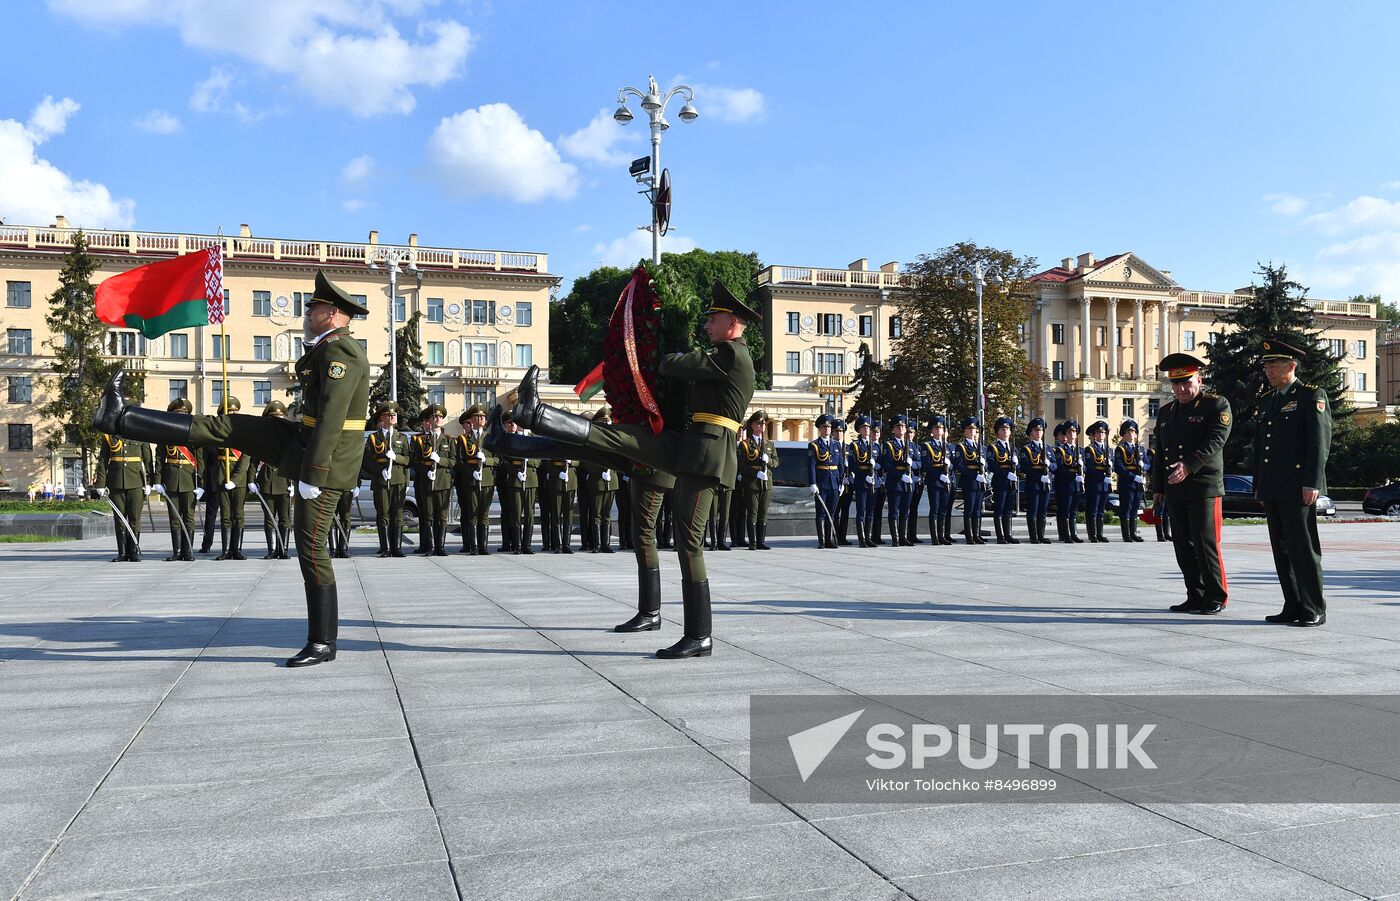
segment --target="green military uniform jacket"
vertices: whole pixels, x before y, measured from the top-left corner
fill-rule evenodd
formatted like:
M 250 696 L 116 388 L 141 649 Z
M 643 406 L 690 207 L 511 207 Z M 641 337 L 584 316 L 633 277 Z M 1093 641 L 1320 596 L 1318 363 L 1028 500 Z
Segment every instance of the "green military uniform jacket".
M 236 488 L 246 488 L 251 481 L 252 455 L 232 448 L 221 447 L 207 449 L 206 453 L 212 454 L 216 470 L 221 481 L 218 487 L 222 488 L 225 483 L 231 481 Z M 224 467 L 227 461 L 227 473 Z
M 496 485 L 498 489 L 534 489 L 538 487 L 537 471 L 538 461 L 534 459 L 527 459 L 500 457 L 497 464 L 496 479 Z M 518 474 L 523 471 L 527 477 L 522 481 L 518 478 Z
M 1203 391 L 1184 406 L 1173 400 L 1160 407 L 1153 436 L 1154 462 L 1151 472 L 1151 491 L 1185 499 L 1217 497 L 1224 495 L 1223 472 L 1223 450 L 1231 429 L 1232 418 L 1230 404 L 1221 396 Z M 1178 485 L 1168 485 L 1167 478 L 1170 468 L 1177 462 L 1184 462 L 1189 476 Z
M 1286 389 L 1270 391 L 1261 398 L 1255 444 L 1255 495 L 1259 500 L 1301 503 L 1301 491 L 1305 488 L 1326 492 L 1326 472 L 1333 427 L 1329 400 L 1326 390 L 1295 380 Z
M 483 488 L 490 488 L 494 485 L 495 471 L 498 462 L 495 456 L 481 446 L 479 439 L 469 429 L 456 439 L 456 452 L 454 475 L 458 485 L 468 485 L 474 483 Z M 475 478 L 477 471 L 481 473 L 480 479 Z
M 200 480 L 204 464 L 204 448 L 170 445 L 160 445 L 157 452 L 160 466 L 160 474 L 159 481 L 169 493 L 190 493 L 200 486 Z
M 452 487 L 452 474 L 456 459 L 456 440 L 440 430 L 436 439 L 429 433 L 419 433 L 410 440 L 410 455 L 415 479 L 425 483 L 430 490 L 446 490 Z M 430 456 L 435 452 L 440 456 L 438 462 L 434 463 Z
M 397 486 L 407 484 L 409 478 L 410 458 L 411 453 L 409 441 L 399 429 L 392 430 L 392 439 L 383 429 L 377 429 L 367 434 L 363 453 L 362 470 L 368 472 L 373 487 Z M 395 459 L 390 461 L 387 454 L 391 449 L 395 455 Z M 384 472 L 389 469 L 389 479 L 385 481 Z
M 741 338 L 719 343 L 709 349 L 669 355 L 660 360 L 660 374 L 690 382 L 689 402 L 690 418 L 677 447 L 675 472 L 715 478 L 727 487 L 734 484 L 738 466 L 734 445 L 740 422 L 751 401 L 756 382 L 753 362 L 746 342 Z
M 99 450 L 94 486 L 111 490 L 140 489 L 154 482 L 154 466 L 150 445 L 132 441 L 116 436 L 104 435 Z
M 254 468 L 253 481 L 257 485 L 259 494 L 268 497 L 278 497 L 290 494 L 290 480 L 279 474 L 274 464 L 259 460 Z
M 765 437 L 754 439 L 747 429 L 737 445 L 737 462 L 739 483 L 748 490 L 765 491 L 772 489 L 772 473 L 778 468 L 778 453 L 775 443 Z M 759 473 L 765 473 L 765 478 L 758 478 Z
M 620 471 L 598 464 L 585 461 L 580 461 L 577 467 L 580 487 L 599 493 L 613 492 L 619 490 L 621 486 Z M 602 477 L 604 472 L 608 472 L 610 479 L 605 482 Z
M 283 476 L 321 488 L 350 489 L 357 485 L 363 448 L 365 419 L 356 417 L 368 407 L 369 368 L 363 349 L 350 335 L 348 327 L 334 330 L 297 361 L 296 368 L 301 389 L 303 435 L 301 454 L 285 454 L 279 470 Z
M 576 492 L 578 488 L 578 472 L 573 460 L 563 459 L 549 459 L 539 461 L 537 471 L 538 480 L 543 481 L 548 486 L 548 490 L 557 491 L 561 489 L 567 492 Z M 564 478 L 559 478 L 562 473 Z

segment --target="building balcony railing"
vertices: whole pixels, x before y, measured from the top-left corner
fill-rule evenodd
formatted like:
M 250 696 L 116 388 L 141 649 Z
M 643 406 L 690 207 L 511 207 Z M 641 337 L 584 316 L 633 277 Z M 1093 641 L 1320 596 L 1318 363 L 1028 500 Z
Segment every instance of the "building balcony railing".
M 778 266 L 771 266 L 760 271 L 756 277 L 756 285 L 790 284 L 823 287 L 866 288 L 901 288 L 910 286 L 910 277 L 905 273 L 894 273 L 879 271 Z
M 814 374 L 811 378 L 811 384 L 813 392 L 822 393 L 843 392 L 851 386 L 853 377 L 848 374 Z
M 1177 300 L 1181 305 L 1229 308 L 1245 305 L 1250 299 L 1249 295 L 1229 293 L 1190 291 L 1178 294 Z M 1312 298 L 1305 298 L 1304 302 L 1314 307 L 1318 313 L 1325 314 L 1353 316 L 1375 318 L 1377 306 L 1373 303 Z
M 91 251 L 140 255 L 179 255 L 222 245 L 225 260 L 241 259 L 336 264 L 368 264 L 380 244 L 293 240 L 257 237 L 196 235 L 129 231 L 83 230 Z M 435 269 L 548 273 L 547 254 L 540 253 L 421 247 L 407 247 L 413 261 L 421 268 Z M 78 229 L 71 228 L 0 225 L 0 248 L 68 250 Z

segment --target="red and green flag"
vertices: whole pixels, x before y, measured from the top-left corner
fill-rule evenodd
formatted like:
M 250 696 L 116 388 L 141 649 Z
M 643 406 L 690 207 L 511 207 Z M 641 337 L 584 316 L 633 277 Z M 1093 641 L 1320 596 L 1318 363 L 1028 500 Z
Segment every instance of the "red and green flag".
M 584 377 L 573 389 L 583 402 L 587 402 L 604 388 L 603 362 L 601 362 Z
M 222 257 L 220 247 L 214 247 L 165 261 L 149 264 L 106 279 L 96 289 L 95 310 L 98 320 L 117 326 L 136 329 L 148 338 L 154 338 L 177 329 L 223 321 Z

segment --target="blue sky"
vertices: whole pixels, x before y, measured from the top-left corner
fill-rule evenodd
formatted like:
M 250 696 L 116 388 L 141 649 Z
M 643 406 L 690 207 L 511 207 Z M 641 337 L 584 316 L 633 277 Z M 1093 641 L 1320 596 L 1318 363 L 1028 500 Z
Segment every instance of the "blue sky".
M 264 236 L 363 240 L 372 227 L 389 243 L 417 232 L 423 245 L 549 251 L 553 271 L 569 280 L 604 262 L 626 265 L 647 251 L 646 210 L 626 172 L 626 161 L 647 151 L 642 117 L 623 128 L 609 120 L 618 89 L 655 75 L 665 89 L 683 78 L 694 86 L 701 119 L 685 126 L 673 114 L 661 153 L 674 178 L 673 247 L 755 250 L 767 264 L 842 266 L 857 258 L 906 261 L 961 239 L 999 246 L 1053 265 L 1063 256 L 1133 251 L 1192 289 L 1229 290 L 1249 283 L 1257 260 L 1284 262 L 1318 296 L 1400 292 L 1400 80 L 1389 70 L 1400 7 L 1390 3 L 960 4 L 715 3 L 677 5 L 429 0 L 24 0 L 6 5 L 7 67 L 0 85 L 0 220 L 45 225 L 60 211 L 86 226 L 233 233 L 243 221 Z

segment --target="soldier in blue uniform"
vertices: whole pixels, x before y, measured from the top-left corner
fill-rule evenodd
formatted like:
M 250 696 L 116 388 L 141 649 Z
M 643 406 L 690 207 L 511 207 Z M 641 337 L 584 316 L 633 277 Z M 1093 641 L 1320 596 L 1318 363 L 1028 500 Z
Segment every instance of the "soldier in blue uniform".
M 878 448 L 871 443 L 871 420 L 862 414 L 855 422 L 855 437 L 849 442 L 846 452 L 851 496 L 854 501 L 858 544 L 861 548 L 873 546 L 871 540 L 871 528 L 874 509 L 874 496 L 878 457 Z
M 836 548 L 834 512 L 843 478 L 842 467 L 842 455 L 838 445 L 830 436 L 832 418 L 827 414 L 821 414 L 816 421 L 818 437 L 808 444 L 808 473 L 810 490 L 816 500 L 815 513 L 817 532 L 818 548 Z
M 1031 420 L 1027 427 L 1028 442 L 1020 449 L 1020 472 L 1024 483 L 1025 515 L 1031 543 L 1047 544 L 1052 543 L 1045 535 L 1045 527 L 1051 491 L 1052 476 L 1054 469 L 1053 454 L 1043 441 L 1044 432 L 1047 424 L 1043 418 L 1037 417 Z
M 1011 434 L 1014 423 L 1010 417 L 1000 416 L 994 423 L 996 439 L 987 445 L 987 468 L 991 473 L 996 539 L 998 544 L 1020 544 L 1012 533 L 1012 519 L 1016 511 L 1018 488 L 1018 469 L 1017 450 L 1011 442 Z
M 907 544 L 915 545 L 924 543 L 917 536 L 918 510 L 924 494 L 924 481 L 922 475 L 921 448 L 916 436 L 917 422 L 907 423 L 906 442 L 909 448 L 910 460 L 910 472 L 913 478 L 913 491 L 910 498 L 909 508 L 904 519 L 904 533 Z
M 940 545 L 952 545 L 951 530 L 952 502 L 954 491 L 951 475 L 951 447 L 946 440 L 946 419 L 941 415 L 935 415 L 928 422 L 928 437 L 920 445 L 920 468 L 929 499 L 929 528 L 932 543 Z
M 1119 510 L 1122 541 L 1126 543 L 1144 541 L 1138 534 L 1138 511 L 1144 498 L 1146 481 L 1147 465 L 1142 446 L 1138 442 L 1138 424 L 1129 418 L 1120 425 L 1120 441 L 1113 454 L 1113 468 L 1118 477 Z
M 986 544 L 979 533 L 987 483 L 985 471 L 985 458 L 978 438 L 980 434 L 980 421 L 974 416 L 967 416 L 962 423 L 963 439 L 956 443 L 952 450 L 953 466 L 959 477 L 959 486 L 963 499 L 964 541 L 968 544 Z
M 871 546 L 884 545 L 882 536 L 884 512 L 887 492 L 884 480 L 878 469 L 878 462 L 880 453 L 882 433 L 881 423 L 877 421 L 872 421 L 871 439 L 874 450 L 876 465 L 876 472 L 875 491 L 871 498 L 874 507 L 871 512 L 872 522 L 871 530 L 868 540 Z
M 1084 488 L 1084 481 L 1080 451 L 1077 444 L 1078 422 L 1072 419 L 1057 425 L 1055 432 L 1056 444 L 1053 450 L 1053 481 L 1057 511 L 1057 524 L 1059 539 L 1062 543 L 1084 543 L 1077 533 L 1077 517 Z
M 879 468 L 885 487 L 892 547 L 910 545 L 904 530 L 909 505 L 913 492 L 913 467 L 911 459 L 911 445 L 905 438 L 907 419 L 902 415 L 895 415 L 890 421 L 890 436 L 882 442 L 879 459 Z
M 848 536 L 849 532 L 849 513 L 852 500 L 852 481 L 848 451 L 848 445 L 845 439 L 846 422 L 838 417 L 833 417 L 832 436 L 838 447 L 842 458 L 841 462 L 843 479 L 836 506 L 833 510 L 836 520 L 836 540 L 838 545 L 851 546 Z
M 1108 424 L 1101 419 L 1091 424 L 1087 432 L 1089 442 L 1083 450 L 1081 457 L 1083 466 L 1086 526 L 1091 543 L 1108 543 L 1103 531 L 1107 501 L 1112 485 L 1112 455 L 1106 441 L 1109 430 Z

